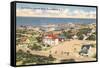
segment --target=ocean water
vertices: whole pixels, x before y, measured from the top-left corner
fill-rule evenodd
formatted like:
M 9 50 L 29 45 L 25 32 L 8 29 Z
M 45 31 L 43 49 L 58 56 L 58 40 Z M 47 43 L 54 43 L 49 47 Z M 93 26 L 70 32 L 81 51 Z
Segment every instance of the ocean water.
M 17 26 L 24 25 L 31 25 L 35 26 L 40 25 L 53 24 L 66 23 L 78 23 L 87 24 L 92 23 L 96 23 L 96 19 L 87 19 L 73 18 L 53 18 L 39 17 L 16 17 L 16 22 Z

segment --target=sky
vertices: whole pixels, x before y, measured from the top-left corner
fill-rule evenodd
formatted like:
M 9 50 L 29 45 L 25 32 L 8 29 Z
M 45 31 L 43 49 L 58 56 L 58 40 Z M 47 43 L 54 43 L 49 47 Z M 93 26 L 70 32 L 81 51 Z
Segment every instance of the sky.
M 17 16 L 28 17 L 51 17 L 66 18 L 96 18 L 96 8 L 94 7 L 89 7 L 75 6 L 70 6 L 56 5 L 41 4 L 37 4 L 25 3 L 17 3 L 16 8 L 17 8 L 16 12 L 17 10 L 16 14 Z

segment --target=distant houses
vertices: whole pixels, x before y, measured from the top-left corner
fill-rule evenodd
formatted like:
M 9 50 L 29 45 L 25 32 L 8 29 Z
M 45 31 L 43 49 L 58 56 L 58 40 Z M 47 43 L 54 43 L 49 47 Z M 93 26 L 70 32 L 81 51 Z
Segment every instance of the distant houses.
M 58 42 L 63 42 L 64 41 L 73 39 L 74 40 L 78 39 L 79 40 L 87 40 L 89 38 L 91 41 L 91 38 L 95 38 L 97 36 L 94 34 L 96 31 L 95 27 L 94 29 L 95 25 L 94 27 L 95 24 L 92 25 L 92 24 L 88 26 L 91 26 L 91 30 L 90 28 L 81 27 L 83 26 L 81 24 L 77 24 L 69 23 L 67 24 L 50 24 L 38 26 L 31 26 L 27 25 L 29 26 L 24 26 L 22 25 L 17 27 L 17 29 L 18 29 L 16 34 L 18 37 L 22 37 L 20 36 L 24 37 L 19 39 L 22 39 L 20 41 L 23 43 L 29 43 L 30 42 L 29 39 L 31 37 L 41 37 L 43 44 L 53 45 L 57 45 L 60 43 Z M 52 34 L 47 34 L 50 32 L 54 33 Z M 94 35 L 91 37 L 89 36 Z M 92 27 L 93 25 L 93 29 Z M 31 42 L 33 42 L 32 40 Z M 46 35 L 43 35 L 44 34 Z

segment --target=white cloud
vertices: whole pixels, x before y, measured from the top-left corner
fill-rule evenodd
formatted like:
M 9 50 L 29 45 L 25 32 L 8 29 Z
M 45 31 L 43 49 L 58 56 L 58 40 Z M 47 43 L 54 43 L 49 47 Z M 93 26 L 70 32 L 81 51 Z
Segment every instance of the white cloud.
M 96 14 L 96 11 L 91 11 L 90 14 Z
M 95 16 L 96 12 L 92 11 L 90 12 L 82 11 L 84 10 L 79 10 L 69 11 L 69 9 L 62 9 L 62 11 L 54 10 L 45 10 L 37 9 L 39 10 L 25 9 L 17 9 L 17 14 L 16 12 L 17 16 L 22 16 L 35 17 L 56 17 L 69 18 L 96 18 L 96 14 Z

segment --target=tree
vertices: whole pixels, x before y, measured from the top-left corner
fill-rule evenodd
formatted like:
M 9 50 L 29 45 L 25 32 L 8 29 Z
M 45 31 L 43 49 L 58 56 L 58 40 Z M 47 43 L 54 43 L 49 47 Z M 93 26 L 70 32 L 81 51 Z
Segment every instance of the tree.
M 35 44 L 29 46 L 30 49 L 32 50 L 36 50 L 37 51 L 42 49 L 42 48 L 39 44 L 38 46 L 35 42 Z
M 91 31 L 91 29 L 89 28 L 83 28 L 78 30 L 80 31 L 77 33 L 77 35 L 79 39 L 79 40 L 83 40 L 84 37 L 83 36 L 84 33 L 85 35 Z
M 77 35 L 79 40 L 83 40 L 83 38 L 84 38 L 82 33 L 80 32 L 78 32 Z
M 94 35 L 92 35 L 90 36 L 85 40 L 96 40 L 96 36 Z
M 84 34 L 86 34 L 90 32 L 92 30 L 89 28 L 81 28 L 83 29 L 79 29 L 79 33 Z
M 42 42 L 42 37 L 36 37 L 36 38 L 39 43 Z

